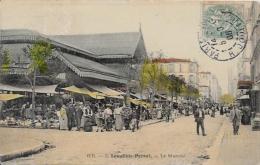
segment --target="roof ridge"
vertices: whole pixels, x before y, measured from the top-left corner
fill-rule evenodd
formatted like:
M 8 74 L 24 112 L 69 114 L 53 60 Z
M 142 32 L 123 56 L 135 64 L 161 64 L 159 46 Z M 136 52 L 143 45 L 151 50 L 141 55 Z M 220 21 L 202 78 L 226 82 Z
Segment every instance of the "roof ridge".
M 41 34 L 41 33 L 37 31 L 32 29 L 18 28 L 14 28 L 8 29 L 10 28 L 6 29 L 2 29 L 1 27 L 0 31 L 25 31 L 32 32 L 36 33 Z
M 51 36 L 83 36 L 98 35 L 109 35 L 114 34 L 112 35 L 119 34 L 130 34 L 134 33 L 138 34 L 141 32 L 137 31 L 131 31 L 127 32 L 114 32 L 100 33 L 93 33 L 85 34 L 87 33 L 77 34 L 66 34 L 52 35 L 48 35 Z

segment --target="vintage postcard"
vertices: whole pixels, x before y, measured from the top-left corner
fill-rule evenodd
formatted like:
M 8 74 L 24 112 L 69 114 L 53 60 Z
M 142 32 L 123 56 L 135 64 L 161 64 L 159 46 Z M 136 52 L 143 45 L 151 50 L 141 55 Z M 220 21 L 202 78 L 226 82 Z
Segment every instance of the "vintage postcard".
M 216 1 L 141 0 L 0 0 L 0 165 L 260 165 L 260 1 Z

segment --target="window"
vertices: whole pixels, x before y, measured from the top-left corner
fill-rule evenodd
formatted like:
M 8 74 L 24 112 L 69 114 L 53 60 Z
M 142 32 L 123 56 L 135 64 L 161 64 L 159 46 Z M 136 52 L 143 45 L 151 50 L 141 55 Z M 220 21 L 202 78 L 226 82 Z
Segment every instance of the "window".
M 174 70 L 174 66 L 175 68 L 174 63 L 168 63 L 168 70 L 170 73 L 174 73 L 175 69 Z
M 193 84 L 195 83 L 195 76 L 194 75 L 190 75 L 189 78 L 189 82 Z

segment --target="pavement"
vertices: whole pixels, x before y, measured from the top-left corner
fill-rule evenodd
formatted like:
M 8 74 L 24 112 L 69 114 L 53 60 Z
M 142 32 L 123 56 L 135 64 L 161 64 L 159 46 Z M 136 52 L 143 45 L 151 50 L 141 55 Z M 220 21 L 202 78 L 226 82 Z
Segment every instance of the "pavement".
M 209 153 L 211 158 L 209 161 L 205 162 L 204 165 L 260 165 L 260 131 L 252 131 L 251 129 L 251 125 L 241 125 L 239 131 L 239 135 L 233 135 L 233 132 L 232 123 L 226 118 L 220 131 L 213 146 L 209 149 Z
M 5 137 L 9 136 L 18 137 L 15 141 L 11 142 L 10 146 L 15 146 L 15 144 L 24 142 L 28 139 L 34 139 L 43 142 L 48 142 L 55 146 L 55 147 L 33 155 L 19 158 L 8 161 L 2 163 L 2 165 L 9 164 L 23 165 L 46 164 L 68 164 L 107 165 L 111 164 L 116 165 L 140 165 L 176 165 L 200 165 L 205 161 L 206 151 L 213 143 L 222 125 L 224 118 L 218 117 L 214 118 L 206 117 L 205 124 L 207 136 L 197 136 L 195 128 L 195 124 L 193 116 L 179 118 L 173 122 L 168 123 L 159 121 L 155 124 L 148 124 L 136 132 L 127 131 L 115 132 L 91 132 L 91 133 L 72 131 L 64 131 L 48 129 L 34 129 L 12 128 L 0 128 L 0 137 Z M 17 147 L 12 148 L 17 149 Z
M 7 161 L 16 158 L 29 155 L 40 152 L 40 151 L 45 149 L 45 144 L 40 140 L 32 138 L 34 137 L 29 136 L 29 137 L 22 133 L 18 133 L 14 130 L 10 129 L 9 128 L 3 135 L 1 131 L 0 142 L 0 162 Z

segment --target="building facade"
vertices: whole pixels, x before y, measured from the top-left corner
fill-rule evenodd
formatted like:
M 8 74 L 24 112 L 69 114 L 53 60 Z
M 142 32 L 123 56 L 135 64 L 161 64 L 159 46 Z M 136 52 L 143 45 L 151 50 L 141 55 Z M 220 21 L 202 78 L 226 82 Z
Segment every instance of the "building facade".
M 199 72 L 199 91 L 201 95 L 205 98 L 211 98 L 211 79 L 212 77 L 211 72 Z
M 260 112 L 260 6 L 259 2 L 253 2 L 250 15 L 252 24 L 252 31 L 250 39 L 252 44 L 252 49 L 251 66 L 251 80 L 253 84 L 252 85 L 251 96 L 251 100 L 252 110 L 256 112 Z
M 210 72 L 206 72 L 203 71 L 199 72 L 199 91 L 201 95 L 202 95 L 204 99 L 208 99 L 216 103 L 217 103 L 221 100 L 219 100 L 222 93 L 221 92 L 222 90 L 219 84 L 217 77 Z
M 176 76 L 184 80 L 187 84 L 192 86 L 196 88 L 198 88 L 198 74 L 199 66 L 197 62 L 196 61 L 192 61 L 188 59 L 167 58 L 160 58 L 159 61 L 164 70 L 170 75 L 174 74 Z
M 237 93 L 237 87 L 238 79 L 237 74 L 234 70 L 233 68 L 229 68 L 228 73 L 228 94 L 232 95 L 234 98 L 236 97 Z

